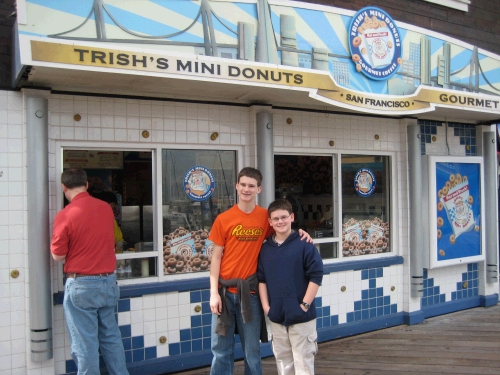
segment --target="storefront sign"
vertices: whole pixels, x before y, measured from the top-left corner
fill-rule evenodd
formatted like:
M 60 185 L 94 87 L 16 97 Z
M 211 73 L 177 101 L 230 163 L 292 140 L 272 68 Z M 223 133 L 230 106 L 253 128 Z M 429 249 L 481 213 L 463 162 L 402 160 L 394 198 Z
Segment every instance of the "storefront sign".
M 204 201 L 208 199 L 213 193 L 215 189 L 215 179 L 213 173 L 207 168 L 203 166 L 195 166 L 187 171 L 184 177 L 184 188 L 186 193 L 189 198 L 195 201 Z
M 414 94 L 405 96 L 383 95 L 357 92 L 337 85 L 330 74 L 326 72 L 284 69 L 280 66 L 272 66 L 255 63 L 242 62 L 241 60 L 217 60 L 200 56 L 191 58 L 152 54 L 153 53 L 126 51 L 58 43 L 53 43 L 31 40 L 32 60 L 46 63 L 67 64 L 96 69 L 122 69 L 163 74 L 167 76 L 181 76 L 191 79 L 218 81 L 237 81 L 242 84 L 256 84 L 286 86 L 310 91 L 310 97 L 340 107 L 367 112 L 391 115 L 413 114 L 433 111 L 436 106 L 454 107 L 482 112 L 486 111 L 500 114 L 500 97 L 479 94 L 459 92 L 424 86 L 420 86 Z
M 376 185 L 376 181 L 374 173 L 369 169 L 363 168 L 358 170 L 354 178 L 354 186 L 356 191 L 360 196 L 365 197 L 372 195 L 375 190 Z
M 349 46 L 353 61 L 356 65 L 356 71 L 361 72 L 371 79 L 378 80 L 385 80 L 395 74 L 402 62 L 401 56 L 402 52 L 400 33 L 393 19 L 384 11 L 375 7 L 365 7 L 356 13 L 351 22 L 349 29 Z
M 65 150 L 63 154 L 63 168 L 72 168 L 95 169 L 123 169 L 123 153 L 116 151 L 109 151 Z
M 431 216 L 429 221 L 431 225 L 431 268 L 471 262 L 484 258 L 482 251 L 482 216 L 481 172 L 482 168 L 480 158 L 464 157 L 450 161 L 445 157 L 429 157 L 430 189 L 430 210 Z

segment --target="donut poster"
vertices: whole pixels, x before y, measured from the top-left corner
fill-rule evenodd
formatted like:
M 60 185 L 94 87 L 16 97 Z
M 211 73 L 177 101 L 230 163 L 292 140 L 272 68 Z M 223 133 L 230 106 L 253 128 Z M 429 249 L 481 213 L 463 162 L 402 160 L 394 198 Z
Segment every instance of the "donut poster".
M 437 262 L 481 256 L 482 251 L 481 242 L 481 165 L 477 163 L 463 163 L 435 162 L 435 183 L 434 196 L 431 200 L 435 206 L 436 220 L 435 235 L 437 246 L 435 250 Z

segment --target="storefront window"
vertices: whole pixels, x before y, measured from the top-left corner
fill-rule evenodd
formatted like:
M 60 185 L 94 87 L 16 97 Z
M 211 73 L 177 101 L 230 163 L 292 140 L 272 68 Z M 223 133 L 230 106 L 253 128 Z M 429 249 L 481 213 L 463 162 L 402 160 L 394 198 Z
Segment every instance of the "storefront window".
M 342 206 L 342 253 L 344 257 L 391 252 L 390 239 L 390 216 L 389 156 L 347 155 L 341 156 Z
M 63 168 L 82 168 L 87 172 L 89 186 L 88 190 L 89 194 L 110 204 L 114 211 L 116 224 L 115 231 L 115 249 L 117 260 L 116 274 L 118 279 L 128 279 L 157 276 L 157 263 L 158 255 L 157 248 L 154 244 L 153 185 L 152 157 L 154 153 L 150 151 L 63 150 Z
M 163 266 L 164 274 L 168 275 L 209 271 L 210 267 L 213 244 L 207 238 L 214 221 L 218 214 L 235 205 L 236 151 L 190 150 L 162 150 L 162 201 L 163 223 Z
M 293 207 L 295 219 L 291 227 L 296 230 L 303 229 L 310 234 L 324 259 L 337 258 L 338 256 L 334 222 L 333 187 L 333 158 L 328 156 L 275 155 L 275 178 L 276 198 L 285 198 L 289 200 Z

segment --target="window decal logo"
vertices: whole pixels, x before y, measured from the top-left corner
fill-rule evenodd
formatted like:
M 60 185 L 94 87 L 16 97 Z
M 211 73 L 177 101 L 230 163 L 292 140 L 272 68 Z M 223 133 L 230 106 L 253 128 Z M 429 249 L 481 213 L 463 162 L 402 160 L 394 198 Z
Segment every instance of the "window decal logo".
M 213 173 L 207 168 L 203 166 L 194 166 L 185 173 L 184 180 L 184 189 L 186 193 L 189 198 L 195 201 L 204 201 L 208 199 L 213 193 L 215 189 L 215 179 Z

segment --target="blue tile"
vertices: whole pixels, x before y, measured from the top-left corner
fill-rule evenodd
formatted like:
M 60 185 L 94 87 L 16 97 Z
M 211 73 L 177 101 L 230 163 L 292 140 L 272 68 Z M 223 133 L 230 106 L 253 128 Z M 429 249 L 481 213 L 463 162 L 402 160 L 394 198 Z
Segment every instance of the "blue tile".
M 383 287 L 380 287 L 376 289 L 377 294 L 375 295 L 378 297 L 382 297 L 383 295 Z
M 473 279 L 478 279 L 478 271 L 476 270 L 474 271 L 473 272 Z
M 365 300 L 369 298 L 369 291 L 367 290 L 362 290 L 362 299 Z
M 198 327 L 202 325 L 201 319 L 201 315 L 194 315 L 196 316 L 191 316 L 191 327 Z
M 376 308 L 372 308 L 368 310 L 369 312 L 369 317 L 371 318 L 375 318 L 377 316 L 376 313 Z
M 201 291 L 202 302 L 209 302 L 210 300 L 210 290 L 208 289 L 206 289 Z
M 397 304 L 392 304 L 391 307 L 391 314 L 393 314 L 397 313 Z
M 151 347 L 145 348 L 145 358 L 146 360 L 153 359 L 157 358 L 157 350 L 156 346 Z
M 421 299 L 421 303 L 422 307 L 426 307 L 427 305 L 427 297 L 426 299 L 425 297 Z
M 387 305 L 383 307 L 383 315 L 390 315 L 390 307 L 391 306 Z
M 317 329 L 322 328 L 322 319 L 316 319 L 316 327 Z
M 369 274 L 367 269 L 363 269 L 361 272 L 362 281 L 363 280 L 365 280 L 369 278 Z
M 376 312 L 377 310 L 377 316 L 383 316 L 384 314 L 384 308 L 382 307 L 377 307 Z
M 330 316 L 330 306 L 326 306 L 324 307 L 323 308 L 323 316 Z
M 369 289 L 369 298 L 375 298 L 377 294 L 377 293 L 376 289 Z
M 322 307 L 322 297 L 316 297 L 314 300 L 315 306 L 318 307 Z
M 201 302 L 201 291 L 197 290 L 199 291 L 191 291 L 190 294 L 190 303 L 197 303 Z
M 354 313 L 354 317 L 355 321 L 357 321 L 361 320 L 361 311 L 355 311 Z
M 376 269 L 376 277 L 378 278 L 383 277 L 383 269 L 384 268 L 380 267 Z
M 133 362 L 145 361 L 144 360 L 145 355 L 144 353 L 144 349 L 142 348 L 143 349 L 138 349 L 132 350 L 133 356 Z
M 431 135 L 429 134 L 427 135 L 425 135 L 425 142 L 430 144 L 431 142 Z
M 362 313 L 361 316 L 362 319 L 368 319 L 369 317 L 369 310 L 362 310 L 361 313 Z
M 122 338 L 131 337 L 131 325 L 122 325 L 124 326 L 119 326 L 119 327 L 121 334 Z
M 361 301 L 361 307 L 363 310 L 368 308 L 369 306 L 369 300 L 367 299 L 365 299 Z
M 473 296 L 477 296 L 478 294 L 478 288 L 476 287 L 474 288 L 473 289 Z
M 180 343 L 173 343 L 169 344 L 169 356 L 176 355 L 180 354 Z
M 180 341 L 186 341 L 191 340 L 191 330 L 189 329 L 181 329 L 180 332 Z
M 386 305 L 390 305 L 390 296 L 384 296 L 383 299 L 383 303 L 384 307 Z
M 458 128 L 455 128 L 454 131 L 454 135 L 455 137 L 459 136 L 460 133 Z
M 451 298 L 452 300 L 456 300 L 457 298 L 457 293 L 456 292 L 452 292 L 451 294 Z
M 137 337 L 132 337 L 132 348 L 135 349 L 144 348 L 144 336 L 135 336 Z
M 338 319 L 338 315 L 334 315 L 332 316 L 331 317 L 331 325 L 337 325 L 339 324 Z
M 375 308 L 376 306 L 376 298 L 371 298 L 367 301 L 369 301 L 369 308 Z
M 369 288 L 371 289 L 376 288 L 376 279 L 370 279 L 369 282 Z
M 423 291 L 423 297 L 427 297 L 428 295 L 428 288 L 424 288 Z
M 436 126 L 432 126 L 431 129 L 431 135 L 436 135 L 437 133 L 437 128 Z
M 187 353 L 191 352 L 191 341 L 185 341 L 187 342 L 182 342 L 180 343 L 181 347 L 181 354 Z
M 211 349 L 211 338 L 209 337 L 203 339 L 203 349 Z
M 123 338 L 122 341 L 124 348 L 124 350 L 130 350 L 132 347 L 132 342 L 131 338 Z
M 126 363 L 132 363 L 133 361 L 132 354 L 132 350 L 127 350 L 129 351 L 125 351 L 125 355 Z
M 203 326 L 202 329 L 203 337 L 211 337 L 211 327 L 210 325 L 208 326 Z
M 440 298 L 439 302 L 442 303 L 446 302 L 446 298 L 445 294 L 440 294 L 439 298 Z
M 464 273 L 462 273 L 462 281 L 467 281 L 468 275 L 468 273 L 466 272 Z
M 424 279 L 427 279 L 428 277 L 428 273 L 427 269 L 424 269 L 423 271 L 423 275 Z
M 196 328 L 192 328 L 191 331 L 192 339 L 201 339 L 202 337 L 202 328 L 200 327 Z
M 66 360 L 66 372 L 77 372 L 78 370 L 78 369 L 74 360 Z
M 434 298 L 434 304 L 438 304 L 440 301 L 440 297 L 439 295 L 435 295 Z
M 331 319 L 329 315 L 328 317 L 322 318 L 322 323 L 323 327 L 329 327 L 331 324 Z
M 464 291 L 460 290 L 456 292 L 457 299 L 462 299 L 463 297 L 463 292 Z
M 466 275 L 467 279 L 465 280 L 472 280 L 473 278 L 473 272 L 471 271 L 472 272 L 467 272 Z M 465 281 L 464 279 L 463 281 Z
M 354 314 L 353 312 L 349 312 L 348 314 L 347 312 L 347 323 L 353 322 L 354 320 Z
M 377 307 L 383 306 L 384 304 L 384 298 L 382 297 L 377 297 L 376 300 L 377 302 L 376 303 Z
M 203 344 L 201 339 L 197 339 L 192 341 L 192 351 L 198 351 L 203 350 Z
M 434 287 L 434 289 L 433 294 L 435 295 L 440 294 L 440 290 L 439 286 L 438 286 Z
M 355 301 L 354 304 L 354 310 L 356 311 L 360 311 L 361 309 L 361 301 Z
M 457 291 L 463 290 L 462 289 L 462 282 L 458 282 L 456 283 L 457 287 Z
M 478 281 L 479 280 L 475 279 L 473 280 L 472 281 L 472 286 L 473 288 L 478 287 Z
M 130 299 L 123 299 L 118 301 L 118 312 L 125 312 L 130 311 Z
M 472 265 L 473 269 L 473 271 L 477 271 L 478 269 L 478 264 L 477 263 L 473 263 Z
M 203 302 L 202 305 L 202 314 L 209 314 L 207 313 L 211 314 L 210 303 L 208 302 Z
M 319 307 L 316 307 L 316 313 L 317 317 L 323 317 L 323 309 Z
M 202 317 L 202 326 L 211 325 L 212 318 L 212 314 L 210 313 L 208 314 L 203 314 Z
M 426 288 L 428 287 L 428 281 L 429 280 L 425 279 L 423 281 L 423 287 Z
M 433 287 L 434 285 L 434 279 L 432 278 L 430 279 L 428 279 L 428 285 L 429 287 Z
M 375 278 L 376 278 L 376 269 L 372 268 L 373 269 L 369 269 L 369 277 L 370 279 Z

